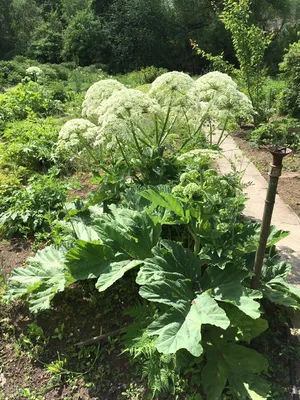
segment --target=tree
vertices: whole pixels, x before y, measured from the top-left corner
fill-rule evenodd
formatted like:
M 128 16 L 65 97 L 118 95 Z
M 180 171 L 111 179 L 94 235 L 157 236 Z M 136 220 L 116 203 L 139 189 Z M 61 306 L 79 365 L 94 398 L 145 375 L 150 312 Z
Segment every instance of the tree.
M 68 25 L 63 34 L 63 48 L 62 55 L 65 60 L 75 60 L 81 65 L 87 65 L 101 61 L 101 54 L 104 44 L 102 26 L 99 20 L 91 10 L 83 10 L 76 13 L 74 17 L 70 20 Z
M 34 30 L 33 28 L 37 27 L 43 22 L 40 14 L 40 10 L 37 6 L 34 0 L 12 0 L 12 28 L 14 32 L 15 38 L 15 47 L 18 53 L 23 53 L 27 48 L 31 38 Z
M 247 91 L 256 112 L 255 119 L 256 124 L 262 121 L 266 118 L 266 113 L 264 98 L 264 80 L 265 76 L 264 61 L 264 54 L 271 41 L 271 35 L 265 32 L 257 26 L 251 23 L 250 18 L 251 13 L 250 6 L 250 0 L 225 0 L 225 4 L 224 9 L 220 17 L 223 22 L 226 29 L 231 33 L 233 45 L 239 62 L 240 74 L 244 84 L 246 85 Z
M 219 19 L 210 0 L 173 0 L 169 5 L 169 12 L 172 16 L 172 33 L 173 55 L 177 63 L 179 68 L 192 70 L 194 73 L 198 72 L 202 72 L 203 68 L 207 68 L 207 62 L 200 58 L 195 57 L 191 52 L 190 39 L 195 40 L 206 52 L 219 53 L 224 52 L 227 59 L 234 63 L 236 62 L 230 36 Z
M 7 53 L 14 48 L 14 33 L 12 27 L 12 5 L 10 0 L 0 0 L 0 7 L 1 11 L 0 16 L 0 58 L 3 58 L 5 55 Z
M 171 66 L 171 60 L 170 53 L 172 47 L 170 33 L 170 20 L 165 4 L 160 0 L 115 0 L 105 15 L 104 26 L 106 35 L 109 41 L 111 54 L 110 63 L 114 71 L 126 71 L 150 65 L 163 66 Z
M 56 13 L 55 12 L 47 15 L 48 19 L 39 25 L 35 30 L 32 36 L 32 39 L 27 52 L 27 55 L 41 62 L 59 63 L 61 60 L 61 53 L 63 46 L 63 35 L 62 37 L 63 26 Z
M 93 0 L 63 0 L 61 1 L 62 7 L 63 17 L 66 21 L 70 21 L 78 12 L 83 11 L 91 10 L 91 5 L 92 7 Z

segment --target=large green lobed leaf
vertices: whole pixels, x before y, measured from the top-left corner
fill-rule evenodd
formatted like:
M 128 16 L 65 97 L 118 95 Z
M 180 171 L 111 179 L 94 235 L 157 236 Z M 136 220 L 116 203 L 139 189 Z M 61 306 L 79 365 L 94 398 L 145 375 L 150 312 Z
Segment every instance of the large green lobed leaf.
M 38 251 L 36 255 L 28 259 L 29 265 L 15 269 L 9 279 L 9 285 L 5 298 L 10 301 L 18 297 L 22 297 L 25 295 L 29 295 L 29 301 L 30 309 L 33 313 L 50 308 L 50 302 L 56 293 L 63 291 L 67 285 L 71 284 L 74 280 L 69 274 L 65 264 L 66 249 L 62 247 L 60 249 L 53 246 L 49 246 L 42 250 Z

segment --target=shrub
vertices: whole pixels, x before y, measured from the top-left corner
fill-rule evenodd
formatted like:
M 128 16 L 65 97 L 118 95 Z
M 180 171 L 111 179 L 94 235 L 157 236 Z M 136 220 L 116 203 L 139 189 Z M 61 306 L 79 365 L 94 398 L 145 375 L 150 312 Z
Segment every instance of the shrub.
M 26 69 L 31 66 L 34 62 L 30 60 L 24 59 L 23 58 L 19 61 L 16 60 L 18 59 L 15 59 L 11 61 L 0 61 L 0 84 L 7 87 L 8 86 L 16 85 L 16 84 L 20 83 L 23 78 L 24 78 L 26 73 Z
M 0 119 L 6 122 L 8 121 L 25 119 L 32 111 L 39 116 L 46 116 L 57 113 L 62 110 L 62 105 L 60 101 L 54 99 L 52 93 L 44 87 L 34 82 L 30 81 L 19 84 L 13 88 L 9 89 L 5 94 L 0 95 Z
M 45 169 L 54 164 L 55 161 L 53 153 L 54 147 L 57 141 L 59 128 L 59 124 L 56 119 L 50 118 L 43 120 L 32 116 L 23 121 L 17 121 L 7 124 L 3 137 L 3 142 L 0 148 L 0 160 L 2 165 L 13 163 L 19 166 L 25 167 L 30 171 L 40 171 Z
M 142 68 L 140 71 L 140 73 L 142 77 L 140 84 L 148 84 L 152 83 L 155 79 L 164 74 L 168 72 L 167 69 L 163 68 L 158 68 L 154 66 L 150 66 L 148 67 Z
M 3 235 L 8 236 L 17 233 L 26 236 L 32 235 L 39 231 L 43 231 L 50 232 L 51 221 L 64 216 L 63 206 L 67 196 L 67 186 L 61 183 L 51 175 L 45 175 L 43 176 L 35 176 L 30 179 L 29 184 L 26 188 L 13 190 L 8 196 L 4 196 L 0 202 L 0 210 L 1 214 L 0 223 L 0 229 Z
M 289 147 L 296 150 L 300 148 L 300 124 L 299 120 L 290 118 L 290 119 L 272 121 L 267 124 L 264 124 L 250 133 L 247 139 L 259 145 L 272 145 Z
M 285 114 L 288 114 L 299 119 L 300 115 L 300 53 L 300 41 L 291 44 L 288 51 L 285 55 L 283 61 L 280 65 L 280 69 L 282 72 L 286 80 L 286 88 L 283 92 L 280 99 L 280 111 Z

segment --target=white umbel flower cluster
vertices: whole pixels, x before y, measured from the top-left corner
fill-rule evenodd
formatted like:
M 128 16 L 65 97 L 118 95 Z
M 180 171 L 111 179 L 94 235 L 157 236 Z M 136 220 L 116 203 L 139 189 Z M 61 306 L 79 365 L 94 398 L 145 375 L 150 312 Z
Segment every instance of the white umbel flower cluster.
M 158 77 L 152 84 L 151 88 L 149 92 L 149 96 L 157 100 L 159 104 L 163 107 L 169 107 L 170 103 L 172 107 L 175 107 L 184 104 L 185 96 L 189 90 L 193 87 L 194 83 L 193 79 L 188 75 L 182 72 L 173 71 L 164 74 Z
M 208 117 L 212 120 L 223 122 L 227 120 L 231 122 L 235 121 L 238 119 L 245 120 L 249 120 L 254 113 L 252 104 L 246 95 L 239 91 L 235 82 L 226 74 L 215 71 L 204 75 L 196 80 L 193 87 L 188 93 L 189 101 L 194 103 L 196 105 L 206 103 L 208 106 Z
M 184 153 L 176 158 L 180 161 L 188 163 L 186 164 L 191 164 L 191 161 L 198 163 L 203 157 L 207 157 L 213 160 L 220 158 L 220 152 L 216 150 L 206 149 L 193 149 L 195 150 L 191 150 L 188 152 Z
M 84 146 L 89 146 L 90 149 L 100 147 L 111 152 L 123 152 L 124 148 L 130 156 L 135 157 L 136 150 L 141 156 L 146 148 L 150 149 L 181 139 L 198 141 L 205 120 L 212 126 L 219 126 L 228 122 L 234 124 L 239 119 L 250 120 L 253 113 L 253 108 L 249 99 L 237 89 L 237 85 L 228 75 L 217 72 L 212 72 L 201 77 L 195 81 L 187 74 L 175 71 L 164 74 L 159 77 L 152 83 L 150 91 L 146 93 L 141 91 L 127 88 L 117 81 L 112 79 L 102 80 L 92 85 L 87 92 L 83 104 L 82 115 L 92 120 L 94 124 L 87 119 L 77 119 L 66 122 L 59 135 L 58 149 L 66 151 L 71 149 L 79 151 L 83 150 Z M 199 152 L 190 154 L 191 158 L 204 157 Z
M 57 153 L 67 153 L 71 151 L 75 151 L 79 152 L 83 150 L 87 146 L 93 146 L 98 133 L 98 127 L 91 122 L 87 120 L 79 118 L 80 119 L 73 119 L 66 122 L 59 133 L 57 148 Z
M 114 92 L 119 91 L 125 88 L 125 86 L 116 80 L 112 79 L 107 79 L 105 80 L 101 80 L 93 84 L 88 90 L 85 96 L 82 106 L 82 116 L 90 118 L 98 118 L 99 114 L 99 108 L 103 102 L 109 98 Z
M 127 146 L 134 141 L 133 132 L 140 138 L 142 137 L 146 140 L 152 139 L 146 134 L 155 135 L 155 118 L 159 116 L 161 112 L 161 108 L 157 102 L 146 94 L 138 90 L 130 89 L 125 89 L 115 92 L 99 107 L 99 120 L 98 118 L 99 133 L 96 139 L 95 145 L 102 144 L 106 142 L 110 149 L 111 149 L 119 142 Z
M 33 75 L 37 76 L 37 77 L 42 75 L 43 73 L 42 69 L 39 69 L 41 68 L 34 66 L 32 66 L 26 69 L 26 75 L 31 76 L 35 76 Z

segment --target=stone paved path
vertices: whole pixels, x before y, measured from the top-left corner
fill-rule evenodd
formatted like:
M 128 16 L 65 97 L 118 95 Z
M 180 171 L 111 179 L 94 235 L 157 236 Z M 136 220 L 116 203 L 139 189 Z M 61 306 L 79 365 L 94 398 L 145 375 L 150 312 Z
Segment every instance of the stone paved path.
M 245 190 L 249 198 L 246 204 L 245 215 L 261 220 L 263 213 L 268 183 L 255 166 L 239 148 L 232 137 L 228 136 L 222 144 L 223 157 L 217 161 L 222 174 L 231 171 L 232 165 L 239 171 L 244 171 L 243 179 L 244 183 L 252 183 Z M 288 205 L 283 202 L 281 198 L 277 194 L 272 220 L 272 225 L 276 225 L 277 228 L 287 230 L 291 232 L 288 237 L 279 242 L 278 246 L 283 256 L 289 261 L 292 266 L 292 272 L 289 278 L 290 282 L 300 287 L 300 219 Z M 270 154 L 270 163 L 273 157 Z

